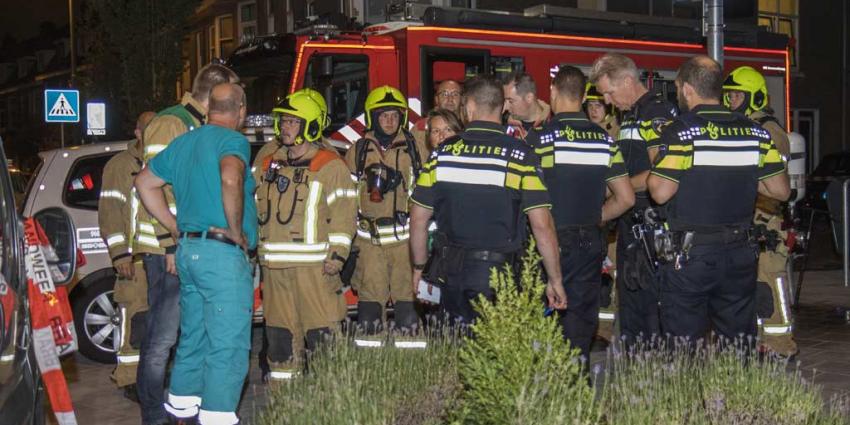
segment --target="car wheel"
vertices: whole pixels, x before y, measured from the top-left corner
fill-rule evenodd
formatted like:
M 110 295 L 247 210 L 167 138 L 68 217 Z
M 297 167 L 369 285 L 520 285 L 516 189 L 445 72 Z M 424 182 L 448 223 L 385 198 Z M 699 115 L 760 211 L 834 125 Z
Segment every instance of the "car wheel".
M 80 353 L 90 359 L 102 363 L 112 364 L 116 363 L 116 356 L 121 340 L 121 320 L 119 308 L 113 297 L 114 291 L 114 277 L 110 276 L 99 279 L 86 287 L 77 289 L 80 293 L 76 294 L 73 301 L 73 311 L 75 327 L 77 334 Z

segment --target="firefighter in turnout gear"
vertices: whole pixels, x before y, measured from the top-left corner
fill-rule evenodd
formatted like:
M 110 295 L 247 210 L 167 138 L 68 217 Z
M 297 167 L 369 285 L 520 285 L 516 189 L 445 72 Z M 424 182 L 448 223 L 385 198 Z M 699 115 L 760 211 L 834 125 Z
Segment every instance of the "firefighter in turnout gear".
M 615 141 L 619 133 L 620 126 L 617 121 L 617 117 L 613 106 L 605 103 L 604 96 L 599 92 L 594 84 L 588 83 L 586 85 L 584 101 L 584 111 L 590 120 L 604 129 Z
M 791 356 L 797 353 L 797 345 L 793 338 L 790 305 L 790 290 L 786 267 L 788 259 L 788 252 L 786 244 L 787 232 L 782 228 L 783 216 L 783 203 L 759 194 L 757 199 L 754 220 L 754 224 L 763 236 L 760 245 L 761 251 L 758 264 L 758 277 L 759 285 L 768 285 L 771 299 L 767 299 L 768 291 L 759 291 L 758 305 L 772 304 L 772 314 L 759 314 L 759 342 L 767 349 L 781 355 Z M 781 156 L 787 161 L 790 157 L 790 146 L 786 131 L 770 113 L 768 93 L 765 78 L 756 70 L 746 65 L 732 71 L 723 84 L 725 105 L 734 111 L 744 114 L 764 127 L 770 134 Z
M 301 90 L 290 95 L 273 110 L 276 140 L 268 143 L 272 148 L 255 160 L 255 167 L 262 172 L 256 194 L 260 233 L 258 250 L 263 282 L 263 304 L 268 342 L 269 380 L 273 382 L 292 379 L 300 372 L 305 350 L 314 351 L 324 337 L 334 331 L 347 312 L 339 273 L 348 256 L 355 231 L 356 203 L 357 194 L 347 166 L 336 152 L 321 146 L 320 141 L 327 117 L 313 95 Z
M 136 213 L 140 205 L 132 181 L 142 168 L 143 131 L 155 114 L 154 112 L 145 112 L 138 117 L 135 130 L 136 140 L 129 143 L 126 150 L 115 155 L 104 167 L 101 191 L 98 203 L 98 219 L 100 232 L 107 244 L 112 263 L 117 273 L 113 299 L 119 304 L 121 319 L 121 328 L 117 364 L 112 376 L 118 386 L 125 388 L 125 397 L 136 399 L 135 385 L 141 339 L 145 332 L 145 313 L 148 309 L 147 298 L 147 284 L 141 260 L 136 260 L 133 255 L 132 242 L 135 232 Z
M 409 254 L 409 214 L 408 199 L 427 151 L 425 146 L 417 142 L 407 130 L 408 123 L 407 102 L 400 91 L 390 86 L 383 86 L 372 90 L 366 98 L 365 109 L 367 133 L 348 150 L 345 159 L 358 190 L 357 236 L 354 246 L 360 251 L 351 284 L 358 294 L 358 324 L 367 335 L 378 333 L 384 316 L 383 308 L 389 299 L 393 300 L 396 329 L 409 329 L 419 322 L 414 306 L 414 292 L 409 280 L 412 272 Z M 356 340 L 359 345 L 382 346 L 380 339 L 363 337 Z
M 646 180 L 660 145 L 661 128 L 678 114 L 676 106 L 667 101 L 661 92 L 648 90 L 641 81 L 637 67 L 631 59 L 620 54 L 609 53 L 596 60 L 590 71 L 590 78 L 607 102 L 624 113 L 616 142 L 625 162 L 636 197 L 634 207 L 619 219 L 617 225 L 616 275 L 617 311 L 621 337 L 627 347 L 639 341 L 645 342 L 659 334 L 659 319 L 657 283 L 648 260 L 641 249 L 641 243 L 634 237 L 633 226 L 640 223 L 650 205 L 649 195 L 646 190 Z
M 137 375 L 137 382 L 143 425 L 157 424 L 167 419 L 163 405 L 166 370 L 172 347 L 176 345 L 180 323 L 179 296 L 180 290 L 174 254 L 177 248 L 176 242 L 165 227 L 158 223 L 143 206 L 137 213 L 137 230 L 134 240 L 134 254 L 141 255 L 148 285 L 148 309 L 146 334 L 143 338 Z M 184 94 L 180 103 L 160 111 L 145 129 L 143 162 L 145 166 L 176 138 L 204 124 L 211 89 L 217 84 L 227 82 L 238 82 L 238 77 L 231 70 L 221 65 L 211 64 L 201 69 L 193 81 L 192 92 Z M 171 186 L 166 186 L 164 190 L 167 202 L 172 213 L 176 213 L 176 205 Z
M 610 278 L 603 276 L 603 283 L 601 293 L 599 314 L 596 335 L 609 342 L 613 341 L 617 308 L 616 289 L 614 282 L 616 278 L 616 232 L 613 231 L 614 223 L 610 223 L 609 227 L 610 231 L 606 235 L 608 257 L 605 262 L 608 266 L 606 270 Z M 605 103 L 604 96 L 597 90 L 596 86 L 588 82 L 585 89 L 584 110 L 590 120 L 604 129 L 615 141 L 618 137 L 620 126 L 613 106 Z
M 550 87 L 550 100 L 554 116 L 546 125 L 529 133 L 528 141 L 540 158 L 545 181 L 552 201 L 552 210 L 558 235 L 563 283 L 569 302 L 559 319 L 564 337 L 573 346 L 578 348 L 585 362 L 589 361 L 590 346 L 597 326 L 600 307 L 601 271 L 607 246 L 606 228 L 600 225 L 619 216 L 634 205 L 634 193 L 631 187 L 622 157 L 612 139 L 600 126 L 590 121 L 581 110 L 586 78 L 578 68 L 563 65 L 554 78 Z M 612 193 L 606 198 L 606 190 Z
M 730 111 L 721 104 L 723 76 L 719 64 L 707 56 L 697 56 L 683 63 L 675 80 L 681 108 L 688 110 L 664 130 L 661 141 L 667 148 L 654 167 L 648 182 L 648 188 L 654 200 L 666 205 L 669 231 L 656 238 L 656 255 L 660 262 L 662 330 L 669 336 L 688 339 L 691 345 L 705 337 L 710 327 L 725 340 L 754 337 L 756 333 L 756 303 L 757 251 L 752 230 L 752 213 L 758 193 L 773 199 L 786 200 L 790 193 L 789 181 L 781 158 L 768 132 L 745 116 Z M 751 342 L 746 339 L 740 342 L 747 345 Z

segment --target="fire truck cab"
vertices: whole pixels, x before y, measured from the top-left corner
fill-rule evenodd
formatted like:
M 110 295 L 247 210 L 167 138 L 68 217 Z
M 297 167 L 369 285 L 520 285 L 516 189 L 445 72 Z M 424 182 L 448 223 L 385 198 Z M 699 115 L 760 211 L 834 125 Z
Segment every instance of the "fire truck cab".
M 435 84 L 446 79 L 462 80 L 478 74 L 505 76 L 517 71 L 529 72 L 538 84 L 538 97 L 548 101 L 547 83 L 558 66 L 568 64 L 587 71 L 596 58 L 608 52 L 619 52 L 631 57 L 642 70 L 646 85 L 658 88 L 675 102 L 675 72 L 682 62 L 693 55 L 707 53 L 700 32 L 692 27 L 695 21 L 664 20 L 665 26 L 634 15 L 635 22 L 625 21 L 623 16 L 589 15 L 574 9 L 541 6 L 527 9 L 524 15 L 428 7 L 420 21 L 389 22 L 368 27 L 361 32 L 343 32 L 329 26 L 312 27 L 295 34 L 257 38 L 237 49 L 228 62 L 246 83 L 250 114 L 257 114 L 248 120 L 246 132 L 268 140 L 271 136 L 269 110 L 287 94 L 307 86 L 325 94 L 332 123 L 324 135 L 342 150 L 364 135 L 364 100 L 371 89 L 384 85 L 396 86 L 408 97 L 410 126 L 432 107 Z M 724 66 L 728 70 L 744 65 L 752 66 L 764 74 L 768 82 L 771 106 L 782 124 L 789 125 L 789 60 L 786 37 L 762 33 L 754 26 L 750 28 L 727 29 Z

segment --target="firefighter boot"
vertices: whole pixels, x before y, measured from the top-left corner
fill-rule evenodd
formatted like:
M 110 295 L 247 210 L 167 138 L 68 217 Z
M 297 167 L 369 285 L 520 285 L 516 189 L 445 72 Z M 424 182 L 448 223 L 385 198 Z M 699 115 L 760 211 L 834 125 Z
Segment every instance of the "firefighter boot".
M 272 383 L 278 383 L 288 381 L 296 377 L 300 371 L 300 363 L 299 359 L 303 343 L 297 341 L 292 332 L 288 329 L 266 326 L 266 332 L 269 344 L 267 352 L 270 371 L 268 377 L 268 381 Z M 300 349 L 295 350 L 296 346 Z
M 358 327 L 354 341 L 356 346 L 361 347 L 382 347 L 384 338 L 381 334 L 383 330 L 382 320 L 383 312 L 383 308 L 379 302 L 360 301 L 358 304 Z

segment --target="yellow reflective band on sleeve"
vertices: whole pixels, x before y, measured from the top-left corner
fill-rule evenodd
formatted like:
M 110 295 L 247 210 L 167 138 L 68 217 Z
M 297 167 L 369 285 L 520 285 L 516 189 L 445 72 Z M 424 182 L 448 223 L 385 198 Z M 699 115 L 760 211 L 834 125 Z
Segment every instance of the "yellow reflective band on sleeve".
M 667 146 L 667 150 L 671 152 L 689 152 L 693 151 L 693 145 L 689 144 L 687 145 L 669 145 Z
M 517 174 L 508 172 L 505 177 L 505 185 L 506 187 L 519 190 L 521 183 L 521 176 Z
M 147 222 L 140 222 L 139 225 L 139 231 L 142 233 L 146 233 L 151 235 L 155 235 L 156 233 L 154 226 L 151 223 Z
M 549 146 L 541 148 L 536 148 L 535 151 L 536 154 L 541 156 L 549 152 L 555 151 L 554 150 L 554 146 Z
M 692 157 L 672 154 L 666 154 L 656 166 L 657 169 L 661 169 L 678 170 L 682 171 L 690 169 L 692 165 Z
M 419 176 L 416 183 L 418 186 L 427 187 L 432 187 L 436 182 L 436 170 L 431 170 L 426 172 L 422 172 Z
M 541 167 L 544 168 L 553 168 L 554 166 L 554 155 L 547 155 L 541 157 Z
M 318 205 L 322 190 L 322 184 L 316 181 L 310 182 L 310 191 L 306 202 L 304 230 L 305 242 L 309 244 L 316 243 L 318 231 Z
M 281 254 L 263 254 L 262 259 L 267 262 L 272 263 L 312 263 L 324 261 L 327 257 L 327 253 L 309 253 L 299 254 L 283 253 Z
M 772 164 L 783 163 L 782 159 L 779 153 L 776 149 L 771 149 L 762 156 L 762 161 L 760 161 L 760 166 L 763 166 L 765 164 Z
M 357 189 L 344 189 L 340 188 L 330 193 L 327 197 L 326 201 L 328 206 L 331 206 L 337 199 L 342 198 L 357 198 Z
M 145 159 L 148 160 L 164 150 L 167 146 L 163 144 L 151 144 L 149 145 L 145 145 L 144 152 Z
M 613 155 L 610 163 L 611 165 L 616 164 L 623 164 L 624 160 L 622 154 L 619 150 L 616 150 Z
M 541 179 L 535 174 L 533 175 L 526 175 L 522 177 L 521 190 L 528 190 L 537 191 L 546 190 L 545 186 Z
M 159 241 L 154 237 L 149 236 L 141 234 L 138 234 L 136 240 L 139 244 L 155 248 L 160 248 Z
M 352 241 L 352 237 L 346 234 L 342 233 L 330 233 L 328 236 L 329 243 L 333 245 L 337 245 L 341 246 L 350 247 Z
M 127 241 L 126 240 L 124 235 L 120 233 L 115 233 L 117 234 L 112 234 L 107 237 L 106 242 L 109 247 L 113 247 L 119 244 L 123 244 Z
M 118 200 L 122 202 L 126 202 L 126 196 L 122 193 L 120 191 L 114 190 L 103 190 L 100 194 L 100 198 L 109 198 Z
M 535 167 L 530 165 L 528 167 L 527 165 L 523 165 L 511 162 L 507 162 L 507 167 L 511 169 L 517 170 L 521 172 L 535 172 Z
M 644 141 L 652 141 L 658 139 L 660 136 L 655 130 L 652 125 L 652 121 L 641 121 L 640 124 L 639 134 Z

